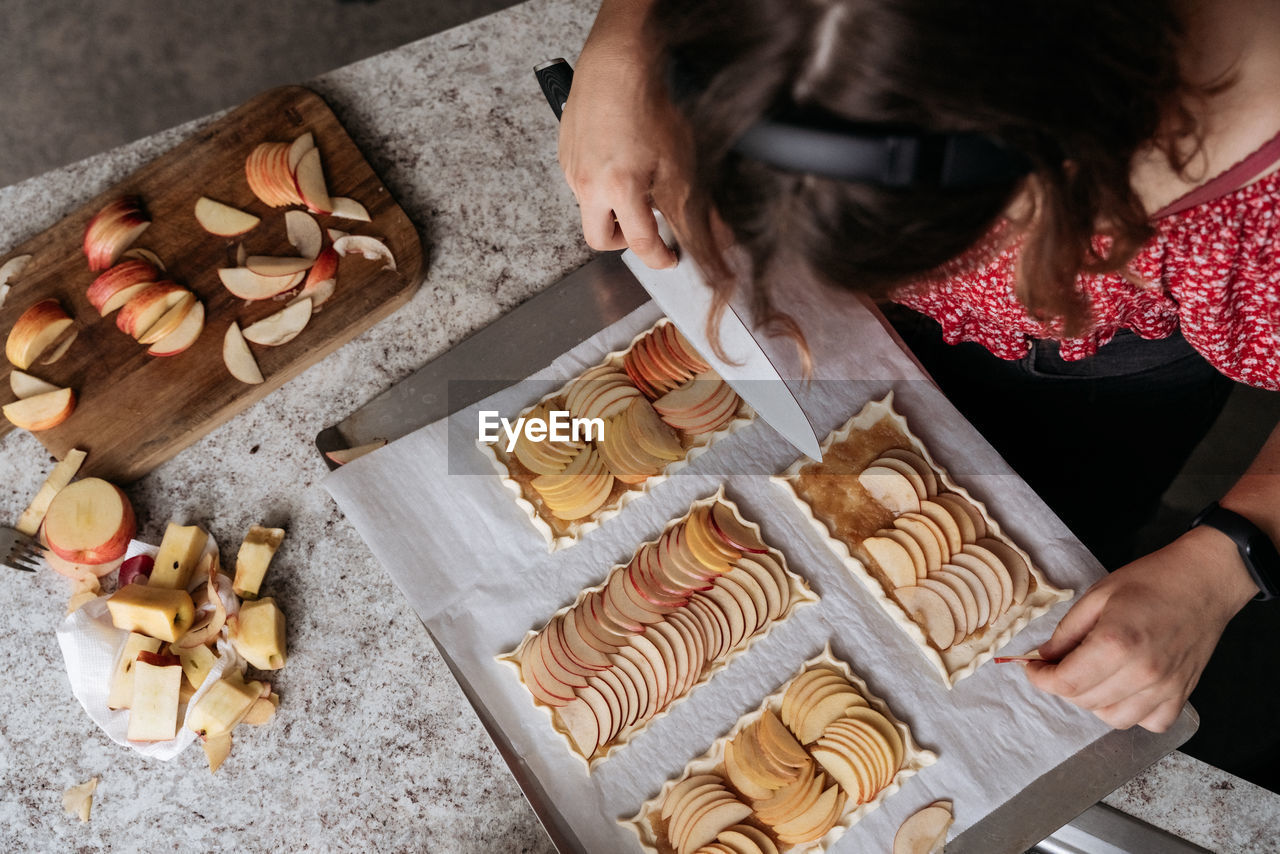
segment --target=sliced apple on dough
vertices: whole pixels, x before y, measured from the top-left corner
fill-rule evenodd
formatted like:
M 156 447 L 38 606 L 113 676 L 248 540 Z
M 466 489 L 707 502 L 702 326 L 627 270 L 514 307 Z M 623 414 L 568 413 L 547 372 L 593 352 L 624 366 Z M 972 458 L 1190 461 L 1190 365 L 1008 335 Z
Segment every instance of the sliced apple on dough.
M 912 450 L 895 448 L 887 450 L 881 454 L 882 458 L 896 459 L 906 463 L 911 466 L 922 479 L 924 483 L 926 495 L 921 497 L 934 497 L 938 492 L 939 487 L 936 474 L 928 462 L 918 453 Z
M 985 624 L 990 625 L 995 623 L 1003 613 L 1005 604 L 1003 587 L 1000 577 L 992 567 L 984 560 L 974 555 L 963 552 L 952 557 L 952 564 L 966 569 L 978 579 L 985 591 L 989 604 L 988 618 Z
M 54 391 L 41 393 L 3 406 L 3 415 L 15 426 L 33 432 L 49 429 L 62 423 L 75 411 L 76 397 L 73 390 L 69 388 L 62 388 Z
M 977 574 L 967 567 L 959 564 L 951 563 L 943 566 L 939 572 L 940 575 L 950 574 L 958 578 L 969 588 L 977 609 L 977 620 L 979 629 L 989 624 L 993 617 L 992 604 L 988 587 Z
M 1031 587 L 1031 578 L 1030 567 L 1026 560 L 1016 549 L 1005 543 L 992 537 L 986 537 L 977 540 L 976 545 L 985 548 L 999 559 L 1011 578 L 1013 603 L 1021 604 L 1024 600 Z
M 957 493 L 940 493 L 931 499 L 944 506 L 953 515 L 962 531 L 964 542 L 973 542 L 988 536 L 986 523 L 980 511 L 969 501 Z
M 930 519 L 943 533 L 949 552 L 959 552 L 965 543 L 962 532 L 955 518 L 945 507 L 933 500 L 926 500 L 921 502 L 920 514 Z
M 226 237 L 234 237 L 247 233 L 259 224 L 260 218 L 254 215 L 217 201 L 202 196 L 196 202 L 194 209 L 195 218 L 202 228 L 214 235 Z
M 858 478 L 859 484 L 865 489 L 872 499 L 895 515 L 907 512 L 919 512 L 919 499 L 915 489 L 903 474 L 893 469 L 874 465 L 866 467 Z
M 916 491 L 919 500 L 924 501 L 929 497 L 925 481 L 913 466 L 895 457 L 883 456 L 873 461 L 872 465 L 892 469 L 906 477 Z
M 938 571 L 929 575 L 926 580 L 944 585 L 951 589 L 961 603 L 963 618 L 959 623 L 964 636 L 975 632 L 981 625 L 978 620 L 978 608 L 977 601 L 971 589 L 960 577 L 951 572 Z
M 949 553 L 944 553 L 940 547 L 939 541 L 934 535 L 932 531 L 921 519 L 927 518 L 920 514 L 906 513 L 894 519 L 894 527 L 906 533 L 917 543 L 925 560 L 925 570 L 917 576 L 923 576 L 930 572 L 937 571 L 949 556 Z
M 886 537 L 874 536 L 864 540 L 862 545 L 894 587 L 901 587 L 914 585 L 917 575 L 914 561 L 907 549 L 894 540 Z
M 951 611 L 941 596 L 933 590 L 918 586 L 899 587 L 893 592 L 912 620 L 924 629 L 930 643 L 940 649 L 945 649 L 952 645 L 955 634 L 955 625 Z
M 925 576 L 929 570 L 929 565 L 922 547 L 918 540 L 909 533 L 895 526 L 894 528 L 877 531 L 876 536 L 893 540 L 905 549 L 910 557 L 915 568 L 917 580 Z
M 924 578 L 917 581 L 918 586 L 931 590 L 942 598 L 951 612 L 955 627 L 954 637 L 944 648 L 960 643 L 969 631 L 968 616 L 961 598 L 951 586 L 934 578 Z
M 224 338 L 223 353 L 224 363 L 233 377 L 247 384 L 259 384 L 265 380 L 237 324 L 233 322 L 228 328 Z

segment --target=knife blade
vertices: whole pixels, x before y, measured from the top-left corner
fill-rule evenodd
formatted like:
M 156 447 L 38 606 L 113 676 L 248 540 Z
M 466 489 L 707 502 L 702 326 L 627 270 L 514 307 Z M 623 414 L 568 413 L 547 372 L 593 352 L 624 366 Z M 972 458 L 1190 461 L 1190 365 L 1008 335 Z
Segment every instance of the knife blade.
M 624 263 L 661 309 L 708 363 L 755 411 L 764 421 L 799 451 L 814 460 L 822 460 L 821 446 L 805 413 L 771 361 L 732 306 L 726 306 L 719 319 L 717 329 L 722 359 L 708 336 L 708 320 L 714 308 L 713 291 L 692 259 L 683 256 L 674 267 L 653 271 L 628 249 L 621 256 Z M 564 59 L 558 58 L 535 66 L 535 76 L 557 119 L 561 117 L 572 83 L 572 69 Z M 661 214 L 655 210 L 661 237 L 669 246 L 676 247 L 673 233 Z

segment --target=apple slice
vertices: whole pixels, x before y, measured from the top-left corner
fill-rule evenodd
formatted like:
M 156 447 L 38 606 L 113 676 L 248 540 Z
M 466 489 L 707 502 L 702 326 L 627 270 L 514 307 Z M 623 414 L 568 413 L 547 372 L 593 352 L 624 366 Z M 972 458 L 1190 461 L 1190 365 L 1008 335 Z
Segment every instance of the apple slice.
M 894 540 L 886 537 L 874 536 L 866 539 L 862 542 L 863 547 L 893 586 L 902 587 L 914 585 L 917 576 L 915 564 L 906 548 Z
M 328 214 L 333 211 L 333 205 L 327 189 L 319 149 L 312 147 L 304 152 L 298 161 L 294 174 L 298 194 L 309 208 L 319 213 Z
M 357 221 L 370 222 L 371 218 L 365 207 L 352 198 L 334 196 L 330 199 L 332 208 L 330 212 L 332 216 Z
M 926 500 L 929 496 L 925 481 L 913 466 L 895 457 L 883 456 L 873 461 L 872 465 L 891 469 L 897 471 L 905 477 L 915 490 L 920 501 Z
M 9 380 L 11 389 L 17 398 L 23 399 L 50 392 L 58 391 L 59 387 L 20 370 L 14 369 L 10 373 Z
M 925 554 L 918 540 L 910 534 L 897 527 L 891 529 L 882 529 L 875 535 L 893 540 L 906 549 L 912 560 L 915 567 L 917 580 L 924 577 L 929 570 Z
M 245 265 L 249 270 L 260 276 L 272 278 L 292 277 L 296 273 L 304 272 L 312 266 L 314 259 L 309 258 L 282 256 L 249 256 Z
M 977 607 L 977 624 L 974 631 L 988 625 L 992 618 L 992 604 L 987 588 L 978 575 L 965 566 L 954 564 L 945 564 L 938 574 L 951 574 L 960 579 L 969 589 Z
M 120 258 L 124 258 L 144 261 L 150 264 L 163 273 L 167 268 L 156 253 L 148 249 L 141 247 L 132 247 L 124 252 Z
M 768 598 L 762 586 L 754 577 L 742 570 L 735 568 L 731 572 L 719 577 L 715 583 L 734 593 L 735 588 L 742 590 L 751 603 L 751 610 L 755 615 L 755 625 L 748 623 L 747 634 L 753 634 L 763 628 L 768 621 L 769 603 Z
M 871 465 L 867 467 L 858 477 L 858 481 L 874 501 L 896 515 L 906 512 L 918 512 L 920 499 L 910 481 L 898 471 L 880 466 Z
M 384 446 L 388 443 L 386 439 L 376 439 L 371 442 L 350 448 L 340 449 L 326 453 L 326 457 L 339 465 L 344 465 Z
M 369 260 L 382 260 L 386 262 L 383 269 L 396 271 L 396 262 L 390 249 L 381 241 L 373 237 L 362 235 L 344 235 L 334 240 L 333 247 L 341 257 L 353 254 L 359 255 Z
M 139 334 L 136 339 L 140 344 L 148 346 L 155 344 L 179 328 L 187 316 L 198 303 L 194 294 L 190 292 L 183 293 L 175 304 L 158 319 Z
M 953 553 L 961 550 L 965 541 L 959 526 L 954 516 L 943 506 L 932 500 L 926 500 L 921 502 L 920 514 L 930 519 L 943 533 L 949 552 Z
M 246 340 L 265 346 L 279 346 L 293 340 L 307 325 L 311 316 L 312 308 L 310 299 L 304 298 L 269 316 L 252 324 L 244 329 L 242 333 Z
M 287 164 L 288 168 L 291 173 L 296 170 L 297 166 L 303 155 L 309 150 L 315 147 L 314 142 L 314 137 L 312 132 L 308 131 L 297 137 L 289 147 L 287 158 Z
M 234 237 L 247 233 L 259 224 L 260 218 L 254 215 L 203 196 L 195 202 L 194 213 L 195 219 L 207 231 L 212 234 L 225 237 Z
M 918 586 L 931 590 L 943 599 L 951 612 L 955 627 L 955 632 L 952 639 L 944 648 L 960 643 L 968 633 L 968 616 L 962 600 L 953 587 L 939 580 L 926 577 L 917 581 Z
M 783 602 L 782 595 L 773 576 L 760 564 L 752 560 L 742 559 L 726 577 L 732 577 L 746 587 L 746 578 L 750 578 L 760 590 L 765 602 L 763 617 L 765 624 L 771 623 L 777 619 L 783 610 Z
M 913 450 L 894 448 L 883 452 L 880 457 L 899 460 L 911 466 L 922 479 L 925 487 L 925 495 L 921 498 L 931 498 L 937 495 L 939 489 L 937 476 L 928 462 L 923 456 Z
M 1004 586 L 999 575 L 986 561 L 974 555 L 963 552 L 952 557 L 952 565 L 966 569 L 978 579 L 984 589 L 990 604 L 986 625 L 993 625 L 1005 611 Z
M 224 338 L 223 353 L 224 363 L 233 377 L 247 384 L 259 384 L 263 382 L 264 378 L 237 324 L 233 322 L 228 328 Z
M 313 260 L 317 258 L 323 244 L 323 235 L 320 227 L 315 218 L 306 212 L 295 210 L 290 210 L 285 213 L 286 232 L 289 243 L 297 250 L 300 256 Z
M 892 854 L 943 854 L 947 833 L 953 822 L 950 801 L 938 801 L 918 811 L 904 821 L 895 835 Z
M 61 388 L 54 391 L 37 394 L 2 406 L 3 416 L 17 427 L 33 432 L 49 429 L 63 423 L 74 412 L 77 397 L 71 388 Z
M 941 596 L 933 590 L 917 586 L 897 587 L 894 594 L 912 619 L 924 628 L 930 642 L 939 649 L 946 649 L 952 644 L 956 630 L 951 610 Z
M 967 554 L 979 559 L 988 565 L 994 572 L 1001 588 L 1001 600 L 1000 613 L 1006 612 L 1015 602 L 1015 596 L 1013 572 L 1006 564 L 1001 555 L 981 544 L 965 544 L 962 550 L 962 554 Z M 990 538 L 985 538 L 985 542 L 998 542 Z
M 729 506 L 717 501 L 712 507 L 710 515 L 711 528 L 730 548 L 752 554 L 761 554 L 769 551 L 760 538 L 758 531 L 742 521 Z
M 972 634 L 980 627 L 977 600 L 968 584 L 955 573 L 939 571 L 930 574 L 926 580 L 940 583 L 950 588 L 960 601 L 962 607 L 964 635 Z
M 0 268 L 0 306 L 3 304 L 11 286 L 10 282 L 24 272 L 33 256 L 28 254 L 11 257 Z
M 100 271 L 110 267 L 150 224 L 150 220 L 143 209 L 140 198 L 127 196 L 111 201 L 91 218 L 86 227 L 82 245 L 91 270 Z
M 186 298 L 191 292 L 170 281 L 163 281 L 151 284 L 129 300 L 120 310 L 116 317 L 116 325 L 119 330 L 135 338 L 143 334 L 149 329 L 171 309 Z
M 204 305 L 196 300 L 185 315 L 180 324 L 167 335 L 157 340 L 148 350 L 149 355 L 160 357 L 174 356 L 184 351 L 195 343 L 203 329 L 205 314 Z
M 7 338 L 5 350 L 7 359 L 19 369 L 25 370 L 66 332 L 73 322 L 57 299 L 49 298 L 34 303 L 17 319 Z
M 15 526 L 16 530 L 28 536 L 35 537 L 53 500 L 59 492 L 68 485 L 78 472 L 87 455 L 83 450 L 72 448 L 66 455 L 52 470 L 40 487 L 28 507 L 24 510 Z
M 84 478 L 63 488 L 51 502 L 43 524 L 44 535 L 51 550 L 65 560 L 85 564 L 101 564 L 116 560 L 123 555 L 136 531 L 135 516 L 131 505 L 122 491 L 111 483 L 98 478 Z
M 988 536 L 985 520 L 977 508 L 970 501 L 955 493 L 940 493 L 931 499 L 944 506 L 955 518 L 962 531 L 964 542 L 974 542 Z
M 245 267 L 219 268 L 218 275 L 225 287 L 235 296 L 248 300 L 258 300 L 272 297 L 290 290 L 305 279 L 306 272 L 301 271 L 289 276 L 262 276 Z
M 937 571 L 948 558 L 950 554 L 944 554 L 940 547 L 939 541 L 932 532 L 920 519 L 928 518 L 918 514 L 908 513 L 894 519 L 893 523 L 895 528 L 904 532 L 914 539 L 923 554 L 925 563 L 924 571 L 916 574 L 921 578 L 929 572 Z
M 986 549 L 1000 560 L 1011 579 L 1012 587 L 1012 601 L 1017 604 L 1022 604 L 1031 586 L 1031 575 L 1029 565 L 1024 557 L 1015 549 L 1009 545 L 993 537 L 985 537 L 977 540 L 976 545 Z

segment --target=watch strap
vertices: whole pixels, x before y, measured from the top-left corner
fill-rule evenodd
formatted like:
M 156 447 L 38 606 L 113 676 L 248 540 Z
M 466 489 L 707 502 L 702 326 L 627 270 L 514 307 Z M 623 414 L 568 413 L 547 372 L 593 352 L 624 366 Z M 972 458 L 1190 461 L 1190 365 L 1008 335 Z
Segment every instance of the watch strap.
M 1267 534 L 1244 516 L 1222 507 L 1216 500 L 1199 513 L 1190 525 L 1191 529 L 1203 525 L 1214 528 L 1227 536 L 1234 542 L 1247 570 L 1261 591 L 1256 598 L 1263 601 L 1277 598 L 1280 594 L 1280 552 Z

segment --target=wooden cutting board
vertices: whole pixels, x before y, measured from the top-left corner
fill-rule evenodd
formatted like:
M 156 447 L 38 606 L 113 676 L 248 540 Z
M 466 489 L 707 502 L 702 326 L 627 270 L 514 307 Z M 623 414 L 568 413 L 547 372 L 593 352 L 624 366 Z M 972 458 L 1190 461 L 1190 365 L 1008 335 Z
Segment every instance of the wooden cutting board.
M 303 87 L 283 87 L 263 93 L 93 199 L 45 231 L 0 257 L 0 263 L 17 254 L 34 256 L 0 308 L 0 336 L 7 336 L 17 317 L 37 300 L 56 296 L 81 330 L 68 354 L 52 365 L 33 364 L 27 372 L 77 392 L 78 408 L 62 425 L 34 434 L 58 459 L 75 446 L 89 452 L 83 472 L 123 483 L 137 479 L 343 345 L 408 301 L 421 281 L 423 255 L 418 233 L 321 97 Z M 230 375 L 221 359 L 224 334 L 233 321 L 243 327 L 282 308 L 283 301 L 244 302 L 223 288 L 217 270 L 236 265 L 237 245 L 242 241 L 249 255 L 297 255 L 286 239 L 283 208 L 270 208 L 250 192 L 244 169 L 245 158 L 261 141 L 289 142 L 308 130 L 314 134 L 331 195 L 348 196 L 365 205 L 373 220 L 367 223 L 316 215 L 322 227 L 381 237 L 394 252 L 398 271 L 383 270 L 382 263 L 351 255 L 340 260 L 336 292 L 295 340 L 278 347 L 251 346 L 266 382 L 247 386 Z M 97 274 L 90 271 L 81 247 L 85 224 L 104 204 L 122 195 L 140 195 L 153 222 L 134 245 L 154 251 L 166 265 L 169 277 L 195 292 L 206 307 L 205 331 L 190 349 L 174 357 L 154 357 L 115 326 L 115 314 L 101 319 L 84 293 Z M 260 216 L 263 222 L 243 236 L 227 239 L 209 234 L 194 220 L 194 202 L 203 195 Z M 11 365 L 0 359 L 0 404 L 15 400 L 7 380 Z M 14 428 L 0 418 L 0 436 Z

